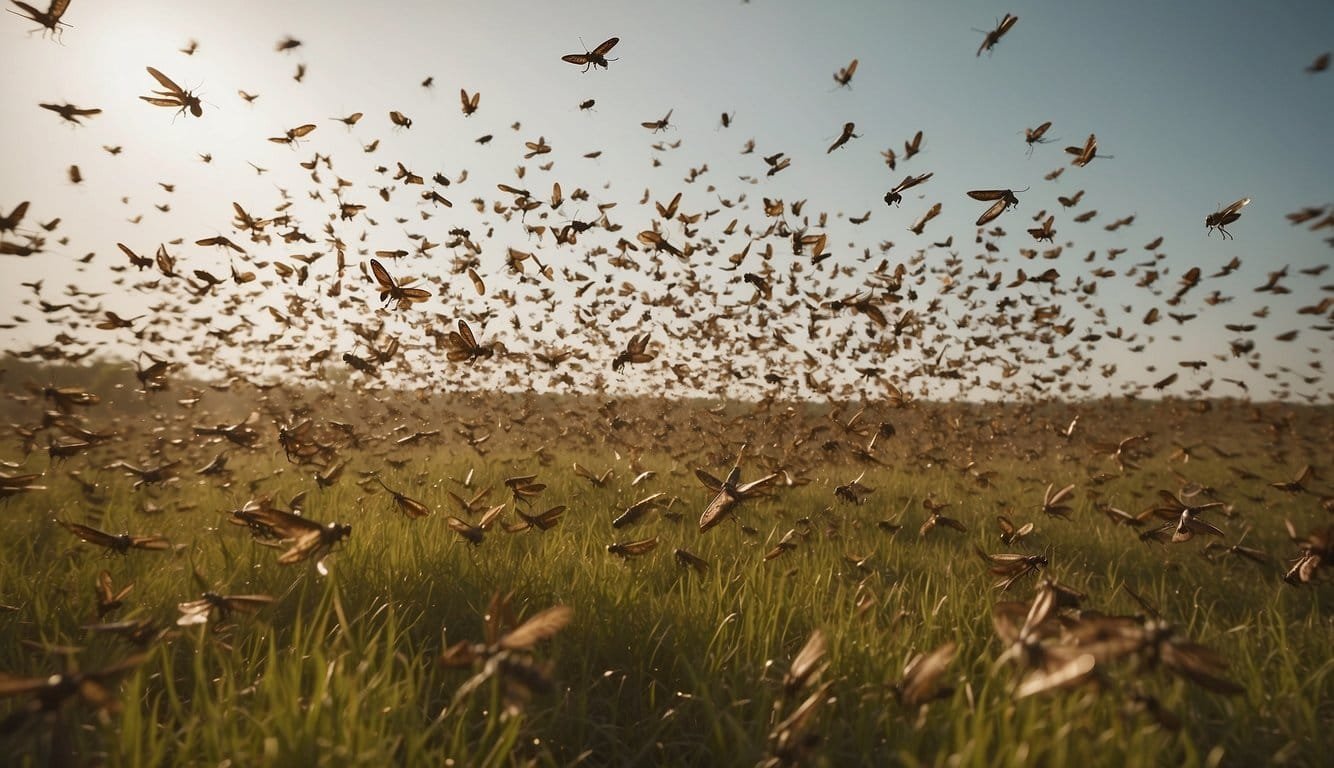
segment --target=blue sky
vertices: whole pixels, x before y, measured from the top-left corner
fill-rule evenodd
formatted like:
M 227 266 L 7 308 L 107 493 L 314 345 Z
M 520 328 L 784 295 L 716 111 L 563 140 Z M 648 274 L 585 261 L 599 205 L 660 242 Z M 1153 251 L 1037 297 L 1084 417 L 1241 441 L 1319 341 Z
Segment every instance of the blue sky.
M 58 294 L 76 257 L 99 254 L 77 279 L 90 290 L 109 290 L 100 305 L 133 313 L 143 296 L 114 286 L 102 265 L 121 263 L 116 241 L 146 253 L 174 237 L 186 240 L 172 251 L 192 267 L 226 271 L 225 257 L 192 241 L 230 231 L 233 200 L 260 216 L 279 201 L 278 187 L 301 199 L 312 186 L 296 163 L 330 153 L 335 174 L 357 184 L 348 197 L 365 204 L 380 226 L 347 228 L 345 238 L 367 231 L 366 249 L 412 249 L 411 232 L 439 243 L 451 227 L 498 231 L 481 264 L 502 287 L 504 245 L 533 249 L 520 228 L 474 211 L 468 199 L 504 200 L 495 183 L 526 186 L 543 198 L 553 182 L 589 190 L 589 202 L 568 202 L 550 221 L 593 217 L 596 204 L 615 202 L 620 234 L 594 233 L 604 246 L 649 227 L 654 207 L 638 205 L 646 187 L 659 202 L 683 190 L 683 210 L 700 211 L 745 192 L 752 208 L 718 213 L 764 227 L 760 198 L 808 199 L 808 214 L 827 210 L 834 263 L 846 262 L 888 240 L 893 264 L 950 235 L 967 275 L 979 267 L 973 220 L 986 206 L 963 195 L 975 188 L 1031 188 L 997 223 L 1010 234 L 997 240 L 1005 275 L 1057 265 L 1066 288 L 1089 269 L 1083 254 L 1123 246 L 1118 271 L 1149 258 L 1141 246 L 1162 235 L 1159 264 L 1169 295 L 1179 274 L 1196 265 L 1208 275 L 1236 255 L 1244 264 L 1236 276 L 1197 288 L 1179 310 L 1201 313 L 1192 323 L 1154 325 L 1151 358 L 1102 343 L 1090 355 L 1117 364 L 1124 379 L 1154 380 L 1177 361 L 1227 353 L 1225 322 L 1257 322 L 1256 342 L 1301 328 L 1292 344 L 1263 344 L 1260 370 L 1224 360 L 1184 381 L 1229 375 L 1266 387 L 1261 375 L 1282 364 L 1310 375 L 1309 360 L 1328 356 L 1331 337 L 1294 309 L 1319 302 L 1334 277 L 1304 278 L 1295 271 L 1331 261 L 1324 235 L 1285 222 L 1288 211 L 1331 203 L 1334 73 L 1308 74 L 1303 69 L 1334 44 L 1334 4 L 1308 3 L 893 3 L 889 2 L 461 3 L 248 3 L 72 2 L 62 45 L 25 33 L 32 25 L 12 15 L 0 19 L 5 61 L 0 84 L 11 108 L 0 137 L 11 150 L 0 157 L 0 213 L 31 199 L 29 221 L 64 218 L 43 256 L 5 261 L 22 279 L 2 289 L 18 301 L 33 295 L 16 283 L 45 278 L 44 299 Z M 420 174 L 468 172 L 468 182 L 441 190 L 456 206 L 422 222 L 415 188 L 382 205 L 374 189 L 391 184 L 396 160 Z M 1096 301 L 1114 325 L 1132 329 L 1146 310 L 1163 302 L 1123 278 L 1102 283 Z M 154 66 L 204 98 L 204 118 L 178 117 L 138 100 L 154 86 L 143 67 Z M 464 281 L 423 258 L 401 269 L 442 279 L 432 311 L 451 318 L 479 308 Z M 1060 260 L 1027 262 L 1017 252 L 1033 244 L 1023 231 L 1040 208 L 1056 214 L 1057 243 L 1070 242 Z M 1203 217 L 1238 198 L 1252 197 L 1229 242 L 1205 235 Z M 559 58 L 619 35 L 610 68 L 584 74 Z M 104 113 L 76 129 L 36 106 L 39 101 L 102 107 Z M 924 131 L 923 152 L 891 173 L 879 154 L 919 131 Z M 1008 11 L 1020 19 L 990 55 L 974 56 L 982 33 Z M 904 174 L 935 173 L 891 210 L 880 199 Z M 1288 296 L 1259 296 L 1250 290 L 1285 263 L 1292 266 Z M 1085 168 L 1070 167 L 1064 145 L 1081 143 L 1097 134 L 1100 157 Z M 1022 131 L 1049 119 L 1056 141 L 1026 154 Z M 319 126 L 297 150 L 265 141 L 305 122 Z M 0 329 L 6 347 L 42 341 L 51 328 Z M 919 238 L 906 229 L 934 201 L 944 210 Z M 465 119 L 458 106 L 458 88 L 483 94 L 478 114 Z M 849 89 L 836 88 L 832 74 L 855 57 L 861 63 Z M 792 167 L 769 179 L 761 155 L 792 156 Z M 860 136 L 830 155 L 824 152 L 848 120 Z M 523 144 L 543 136 L 554 153 L 525 162 Z M 1198 299 L 1215 288 L 1236 298 L 1228 305 L 1199 308 Z M 654 136 L 639 125 L 670 111 L 673 127 Z M 548 238 L 544 249 L 557 264 L 578 264 L 575 251 L 555 249 Z M 412 130 L 394 130 L 385 115 L 394 108 L 414 119 Z M 1066 212 L 1054 200 L 1085 188 L 1084 205 Z M 305 229 L 318 233 L 326 207 L 305 209 Z M 278 54 L 273 45 L 286 34 L 304 41 L 301 49 Z M 351 131 L 328 119 L 356 111 L 366 115 Z M 1133 226 L 1107 234 L 1101 225 L 1133 213 Z M 87 181 L 75 187 L 65 179 L 68 165 L 78 163 Z M 950 254 L 929 248 L 926 263 L 937 268 Z M 141 347 L 124 332 L 113 338 L 133 354 Z M 681 182 L 686 172 L 709 164 L 694 185 Z M 1097 209 L 1087 225 L 1070 222 L 1072 214 Z M 869 212 L 870 221 L 855 227 L 841 218 Z M 237 88 L 261 95 L 252 106 L 237 97 Z M 680 140 L 680 149 L 657 152 L 650 145 Z M 190 38 L 200 42 L 195 56 L 178 53 Z M 298 62 L 309 67 L 304 83 L 291 79 Z M 724 258 L 745 244 L 734 239 L 720 247 Z M 718 125 L 721 112 L 736 113 L 730 129 Z M 619 344 L 625 327 L 609 324 L 609 335 Z M 380 150 L 366 155 L 361 145 L 379 138 Z M 840 282 L 855 291 L 862 273 Z M 255 260 L 284 256 L 256 249 Z M 738 152 L 753 137 L 755 154 Z M 1042 176 L 1064 166 L 1055 183 Z

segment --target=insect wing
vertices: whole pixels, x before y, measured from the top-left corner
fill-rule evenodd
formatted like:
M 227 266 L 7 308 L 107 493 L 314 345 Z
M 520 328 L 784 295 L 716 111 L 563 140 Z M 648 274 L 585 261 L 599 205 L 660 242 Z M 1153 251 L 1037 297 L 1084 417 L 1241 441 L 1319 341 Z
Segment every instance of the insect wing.
M 600 44 L 591 52 L 594 57 L 604 57 L 610 50 L 616 46 L 619 41 L 619 37 L 612 37 Z
M 997 218 L 1007 208 L 1007 202 L 1004 198 L 1000 198 L 977 219 L 976 226 L 982 226 Z M 975 193 L 968 193 L 971 195 Z
M 147 72 L 161 84 L 169 92 L 162 95 L 171 95 L 184 96 L 185 92 L 175 82 L 159 71 L 152 67 L 147 67 Z

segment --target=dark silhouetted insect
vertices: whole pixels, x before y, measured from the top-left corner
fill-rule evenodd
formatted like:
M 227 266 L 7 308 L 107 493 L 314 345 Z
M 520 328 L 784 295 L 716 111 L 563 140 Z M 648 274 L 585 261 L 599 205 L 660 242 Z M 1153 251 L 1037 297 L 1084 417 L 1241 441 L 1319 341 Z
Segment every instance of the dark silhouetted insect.
M 29 678 L 22 678 L 0 675 L 0 698 L 32 696 L 28 702 L 0 721 L 0 733 L 11 734 L 21 727 L 32 717 L 56 712 L 67 702 L 76 696 L 103 715 L 120 711 L 120 703 L 108 687 L 113 679 L 138 667 L 149 657 L 146 652 L 126 658 L 118 663 L 94 672 L 72 672 Z
M 95 592 L 98 602 L 97 615 L 99 620 L 109 613 L 123 606 L 124 600 L 134 588 L 134 583 L 125 586 L 118 590 L 114 588 L 110 572 L 104 569 L 99 572 L 95 586 Z
M 171 549 L 171 544 L 167 539 L 160 535 L 137 536 L 126 533 L 122 534 L 112 534 L 80 524 L 57 520 L 59 524 L 85 542 L 104 547 L 113 552 L 124 555 L 132 548 L 159 551 Z
M 1065 148 L 1065 152 L 1074 156 L 1072 164 L 1083 168 L 1097 156 L 1097 143 L 1095 134 L 1090 134 L 1084 146 L 1070 146 Z
M 855 74 L 859 63 L 855 57 L 846 67 L 840 68 L 833 76 L 839 87 L 850 87 L 850 82 Z
M 1331 54 L 1327 52 L 1318 56 L 1305 70 L 1307 73 L 1319 73 L 1328 70 L 1331 62 Z
M 395 126 L 410 129 L 412 125 L 412 120 L 399 111 L 395 110 L 389 113 L 390 120 Z
M 1208 215 L 1205 220 L 1208 235 L 1215 229 L 1219 231 L 1224 239 L 1229 239 L 1233 236 L 1225 229 L 1226 226 L 1235 222 L 1240 218 L 1240 210 L 1251 202 L 1251 198 L 1242 198 L 1215 213 Z
M 985 37 L 975 55 L 979 57 L 983 51 L 990 52 L 1000 40 L 1015 24 L 1018 20 L 1018 17 L 1007 13 L 997 24 L 995 28 L 988 32 L 984 32 Z
M 902 193 L 907 190 L 913 187 L 923 183 L 932 177 L 934 173 L 927 173 L 917 176 L 908 176 L 885 195 L 884 200 L 887 205 L 898 205 L 902 200 Z
M 297 144 L 299 139 L 314 131 L 317 127 L 313 124 L 306 124 L 287 130 L 284 136 L 280 137 L 271 137 L 267 140 L 274 143 L 286 144 L 293 147 Z
M 470 96 L 466 90 L 461 89 L 460 94 L 461 106 L 464 116 L 468 117 L 475 113 L 479 108 L 480 92 L 475 93 Z
M 387 486 L 378 476 L 376 480 L 382 488 L 391 494 L 398 510 L 411 520 L 431 515 L 431 511 L 426 505 L 399 492 Z
M 202 107 L 200 99 L 191 92 L 183 89 L 164 74 L 152 67 L 146 67 L 147 72 L 165 89 L 153 92 L 157 96 L 140 96 L 141 99 L 153 105 L 179 108 L 178 114 L 183 114 L 187 111 L 195 117 L 202 117 Z
M 619 41 L 618 37 L 612 37 L 602 43 L 592 50 L 581 54 L 569 54 L 561 57 L 563 61 L 584 67 L 583 71 L 587 72 L 591 68 L 601 67 L 608 68 L 608 63 L 617 59 L 606 59 L 606 54 L 616 46 Z
M 671 109 L 661 118 L 655 121 L 647 121 L 641 123 L 642 127 L 649 129 L 656 133 L 656 132 L 664 130 L 670 126 L 669 122 L 674 109 Z
M 827 154 L 831 153 L 845 144 L 852 138 L 857 138 L 860 136 L 853 132 L 856 125 L 852 122 L 846 122 L 843 127 L 840 135 L 827 150 Z
M 71 26 L 60 20 L 70 5 L 70 0 L 51 0 L 46 11 L 40 11 L 36 8 L 19 0 L 10 0 L 14 5 L 21 9 L 24 13 L 10 12 L 28 19 L 42 25 L 38 28 L 43 30 L 43 37 L 48 32 L 53 33 L 53 37 L 59 41 L 62 32 L 61 28 Z
M 941 203 L 935 203 L 919 218 L 909 230 L 918 235 L 922 234 L 927 223 L 939 215 L 942 209 Z
M 102 113 L 101 108 L 81 108 L 71 104 L 59 104 L 39 103 L 40 107 L 54 112 L 61 116 L 61 118 L 76 125 L 82 125 L 79 119 L 81 117 L 91 117 Z
M 642 334 L 638 334 L 631 337 L 624 350 L 618 354 L 612 363 L 612 370 L 618 370 L 626 364 L 641 364 L 650 362 L 656 358 L 657 354 L 646 351 L 651 337 L 651 331 Z
M 644 555 L 656 548 L 659 542 L 658 536 L 635 541 L 607 545 L 607 552 L 627 560 L 636 557 Z
M 8 215 L 0 216 L 0 233 L 16 231 L 19 224 L 25 216 L 28 210 L 30 203 L 25 201 L 16 206 Z
M 993 205 L 980 216 L 976 222 L 976 226 L 983 226 L 996 218 L 1011 206 L 1017 206 L 1018 200 L 1013 191 L 1006 189 L 1004 190 L 976 190 L 967 192 L 968 196 L 976 200 L 985 201 L 995 201 Z
M 1028 147 L 1027 154 L 1031 155 L 1036 144 L 1042 144 L 1054 141 L 1054 139 L 1043 138 L 1052 125 L 1051 121 L 1047 121 L 1034 128 L 1025 128 L 1025 140 Z
M 1039 242 L 1044 241 L 1052 242 L 1055 232 L 1053 227 L 1054 223 L 1054 216 L 1049 215 L 1045 220 L 1040 227 L 1030 228 L 1026 231 Z
M 376 259 L 370 259 L 372 275 L 380 287 L 380 300 L 386 304 L 397 301 L 397 309 L 404 310 L 410 308 L 413 304 L 423 302 L 430 298 L 431 294 L 423 289 L 408 287 L 397 282 Z
M 466 361 L 470 364 L 481 358 L 493 357 L 494 351 L 491 345 L 483 346 L 478 343 L 471 329 L 463 319 L 458 319 L 457 324 L 457 331 L 451 331 L 447 337 L 450 349 L 447 353 L 447 359 L 452 362 Z

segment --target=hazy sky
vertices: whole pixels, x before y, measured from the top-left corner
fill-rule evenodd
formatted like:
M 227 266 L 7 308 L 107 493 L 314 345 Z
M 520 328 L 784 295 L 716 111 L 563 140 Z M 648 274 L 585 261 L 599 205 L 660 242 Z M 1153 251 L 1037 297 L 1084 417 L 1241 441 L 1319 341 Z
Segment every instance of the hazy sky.
M 44 278 L 43 298 L 54 302 L 83 254 L 98 254 L 76 279 L 89 290 L 113 290 L 100 305 L 137 315 L 144 298 L 112 287 L 105 266 L 124 263 L 116 241 L 148 254 L 164 241 L 185 238 L 174 251 L 187 266 L 227 273 L 227 256 L 192 242 L 215 234 L 230 235 L 233 200 L 259 216 L 270 214 L 282 187 L 308 206 L 307 191 L 323 187 L 328 211 L 335 176 L 355 182 L 345 198 L 366 205 L 378 228 L 361 222 L 341 235 L 370 230 L 362 249 L 415 249 L 408 232 L 441 242 L 453 226 L 509 233 L 482 256 L 486 273 L 500 278 L 505 244 L 533 251 L 520 229 L 474 211 L 470 198 L 507 201 L 496 183 L 528 187 L 541 199 L 555 182 L 589 190 L 589 202 L 568 202 L 550 221 L 595 218 L 597 203 L 618 203 L 611 215 L 624 231 L 589 234 L 606 247 L 649 226 L 654 207 L 638 205 L 646 187 L 661 202 L 684 190 L 683 210 L 700 211 L 745 192 L 752 207 L 719 212 L 715 229 L 733 217 L 762 228 L 761 198 L 810 199 L 808 212 L 829 211 L 830 250 L 847 262 L 889 240 L 891 264 L 952 235 L 966 275 L 977 270 L 974 220 L 986 206 L 963 195 L 976 188 L 1031 188 L 997 223 L 1010 233 L 998 241 L 1004 274 L 1058 266 L 1068 289 L 1090 270 L 1085 253 L 1125 247 L 1118 271 L 1151 257 L 1142 245 L 1162 235 L 1161 285 L 1170 295 L 1180 274 L 1195 265 L 1209 275 L 1235 255 L 1244 265 L 1228 282 L 1198 286 L 1178 310 L 1202 313 L 1184 327 L 1167 320 L 1149 330 L 1160 338 L 1179 332 L 1184 341 L 1159 351 L 1162 376 L 1179 360 L 1227 353 L 1225 322 L 1259 322 L 1262 371 L 1220 360 L 1192 381 L 1219 374 L 1253 381 L 1282 364 L 1310 375 L 1308 360 L 1329 357 L 1330 334 L 1309 329 L 1320 317 L 1296 316 L 1296 307 L 1319 303 L 1334 273 L 1311 279 L 1295 271 L 1331 262 L 1330 234 L 1289 225 L 1284 214 L 1334 199 L 1334 72 L 1309 74 L 1302 70 L 1334 44 L 1334 5 L 1328 2 L 916 3 L 882 2 L 399 2 L 101 2 L 73 0 L 61 44 L 27 32 L 32 25 L 14 15 L 0 17 L 0 90 L 9 109 L 0 129 L 0 215 L 30 199 L 24 231 L 61 216 L 42 256 L 0 258 L 15 277 L 0 289 L 12 315 L 32 292 L 18 283 Z M 456 205 L 422 222 L 418 188 L 397 188 L 392 205 L 381 202 L 375 189 L 392 185 L 396 160 L 423 175 L 468 173 L 468 182 L 438 189 Z M 1130 278 L 1105 282 L 1096 298 L 1112 325 L 1132 330 L 1155 301 Z M 154 66 L 205 99 L 202 120 L 149 105 L 138 99 L 155 87 L 144 66 Z M 1022 232 L 1041 208 L 1056 215 L 1056 244 L 1071 243 L 1056 263 L 1019 257 L 1034 241 Z M 1229 242 L 1205 235 L 1204 216 L 1241 197 L 1252 197 Z M 584 73 L 559 58 L 619 35 L 610 69 Z M 464 279 L 443 274 L 447 286 L 430 310 L 453 318 L 451 302 L 477 304 Z M 1144 359 L 1104 345 L 1093 357 L 1118 364 L 1125 375 L 1152 381 Z M 105 111 L 74 128 L 36 104 L 65 101 Z M 923 153 L 890 172 L 880 155 L 921 130 Z M 1007 11 L 1020 19 L 990 55 L 974 56 L 983 34 Z M 892 210 L 880 198 L 906 174 L 935 173 Z M 0 329 L 0 346 L 18 347 L 49 339 L 52 328 Z M 1082 143 L 1093 132 L 1100 156 L 1085 168 L 1071 167 L 1063 146 Z M 1050 120 L 1055 140 L 1026 155 L 1022 129 Z M 1253 294 L 1269 272 L 1287 264 L 1289 296 Z M 319 126 L 296 150 L 265 140 L 306 122 Z M 319 151 L 335 163 L 315 186 L 297 164 Z M 256 259 L 328 249 L 321 243 L 251 251 Z M 944 209 L 921 237 L 906 230 L 935 201 Z M 832 74 L 855 57 L 861 62 L 849 89 L 837 88 Z M 458 88 L 483 94 L 477 114 L 462 116 Z M 830 155 L 824 151 L 850 120 L 860 136 Z M 762 155 L 790 155 L 792 167 L 768 178 Z M 1236 297 L 1232 304 L 1200 309 L 1199 300 L 1213 288 Z M 525 143 L 543 136 L 554 152 L 525 162 Z M 670 111 L 672 128 L 655 135 L 640 126 Z M 1054 198 L 1087 189 L 1082 205 L 1064 211 Z M 386 114 L 395 108 L 414 120 L 411 130 L 394 129 Z M 558 265 L 578 263 L 547 241 L 542 254 Z M 275 42 L 290 34 L 304 44 L 288 54 L 275 52 Z M 359 111 L 366 116 L 351 130 L 329 119 Z M 1134 225 L 1109 234 L 1103 225 L 1133 213 Z M 323 219 L 307 213 L 303 228 L 319 240 Z M 1291 345 L 1265 341 L 1293 328 L 1302 332 Z M 86 181 L 76 187 L 66 179 L 69 165 L 78 164 Z M 706 163 L 709 171 L 687 186 L 682 177 Z M 857 227 L 840 218 L 869 212 L 871 219 Z M 658 152 L 650 144 L 680 140 L 680 149 Z M 1096 209 L 1092 222 L 1071 223 L 1072 215 Z M 402 271 L 432 274 L 423 258 Z M 237 89 L 260 94 L 252 105 L 240 100 Z M 299 62 L 308 66 L 303 83 L 292 80 Z M 735 113 L 731 128 L 719 126 L 722 112 Z M 1066 169 L 1054 183 L 1042 177 L 1060 166 Z M 745 245 L 725 243 L 719 260 Z M 741 285 L 726 305 L 750 295 Z M 193 57 L 177 51 L 197 39 Z M 950 255 L 933 248 L 928 263 Z M 756 153 L 739 154 L 752 137 Z

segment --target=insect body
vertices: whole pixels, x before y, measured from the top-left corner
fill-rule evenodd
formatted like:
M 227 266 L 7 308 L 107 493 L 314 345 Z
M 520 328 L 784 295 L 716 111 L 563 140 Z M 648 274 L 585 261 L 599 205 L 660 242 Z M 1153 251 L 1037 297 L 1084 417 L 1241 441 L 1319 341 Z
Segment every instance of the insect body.
M 619 42 L 619 38 L 613 37 L 605 41 L 592 50 L 581 54 L 570 54 L 562 56 L 562 60 L 576 65 L 582 65 L 585 73 L 591 68 L 600 67 L 606 69 L 609 61 L 615 61 L 616 59 L 607 59 L 606 54 Z
M 183 114 L 188 110 L 194 117 L 202 117 L 202 106 L 199 97 L 188 91 L 183 89 L 164 74 L 152 67 L 146 67 L 147 71 L 165 90 L 153 91 L 156 96 L 140 96 L 141 99 L 156 106 L 179 107 L 179 114 Z
M 1233 223 L 1239 219 L 1241 209 L 1250 203 L 1250 198 L 1242 198 L 1217 212 L 1206 217 L 1205 222 L 1207 229 L 1207 233 L 1211 233 L 1215 228 L 1219 231 L 1224 239 L 1232 238 L 1231 234 L 1225 229 L 1226 225 Z
M 1018 200 L 1013 191 L 1007 189 L 1003 190 L 976 190 L 967 192 L 968 196 L 980 201 L 995 201 L 993 205 L 984 212 L 976 222 L 977 226 L 983 226 L 996 218 L 1011 206 L 1017 206 Z

